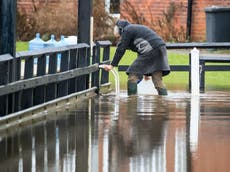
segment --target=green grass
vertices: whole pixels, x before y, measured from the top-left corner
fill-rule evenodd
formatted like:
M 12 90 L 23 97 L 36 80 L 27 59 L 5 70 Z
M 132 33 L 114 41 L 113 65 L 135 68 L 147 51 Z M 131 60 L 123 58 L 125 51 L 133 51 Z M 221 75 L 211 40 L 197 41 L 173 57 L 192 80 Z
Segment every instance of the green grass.
M 27 51 L 28 49 L 28 44 L 29 46 L 28 42 L 20 42 L 22 41 L 16 43 L 16 52 L 23 51 Z
M 229 71 L 225 72 L 220 71 L 222 72 L 206 72 L 205 78 L 206 76 L 205 86 L 206 90 L 230 90 L 230 73 Z M 169 75 L 164 77 L 163 79 L 168 89 L 177 90 L 188 90 L 188 72 L 176 72 L 172 71 Z M 188 52 L 183 53 L 169 50 L 171 51 L 168 51 L 169 63 L 171 65 L 187 65 L 188 63 Z M 126 51 L 125 55 L 124 56 L 120 61 L 120 65 L 130 65 L 135 58 L 136 58 L 136 54 L 134 52 L 130 51 Z M 127 76 L 124 71 L 119 73 L 120 79 L 121 90 L 122 89 L 126 89 L 126 86 Z M 17 42 L 16 47 L 16 51 L 27 51 L 28 49 L 28 42 Z M 111 58 L 112 58 L 115 52 L 116 47 L 111 47 Z M 114 78 L 110 72 L 110 80 L 112 83 L 112 87 L 114 87 Z

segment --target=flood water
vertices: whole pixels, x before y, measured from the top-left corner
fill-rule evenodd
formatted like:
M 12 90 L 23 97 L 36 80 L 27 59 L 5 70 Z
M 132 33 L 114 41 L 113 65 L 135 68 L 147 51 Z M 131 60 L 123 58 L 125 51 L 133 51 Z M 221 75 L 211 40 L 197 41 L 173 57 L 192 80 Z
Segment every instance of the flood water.
M 0 172 L 13 172 L 17 171 L 34 172 L 42 171 L 56 172 L 60 171 L 67 172 L 77 171 L 78 172 L 230 172 L 230 92 L 207 92 L 199 97 L 192 97 L 188 92 L 169 92 L 169 95 L 164 97 L 154 95 L 136 96 L 127 97 L 125 93 L 121 93 L 120 96 L 108 95 L 99 96 L 82 102 L 77 104 L 74 109 L 58 110 L 55 115 L 44 121 L 25 127 L 18 128 L 7 132 L 0 133 Z

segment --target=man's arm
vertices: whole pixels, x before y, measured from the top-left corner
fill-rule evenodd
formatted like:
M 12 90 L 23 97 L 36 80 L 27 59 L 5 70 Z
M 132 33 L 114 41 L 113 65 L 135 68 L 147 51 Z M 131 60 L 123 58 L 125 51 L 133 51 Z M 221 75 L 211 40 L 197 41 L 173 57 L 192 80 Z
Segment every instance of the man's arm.
M 121 59 L 125 53 L 126 49 L 129 47 L 130 41 L 130 36 L 128 32 L 126 31 L 125 30 L 122 34 L 121 41 L 118 43 L 117 48 L 115 54 L 111 63 L 112 66 L 118 66 L 119 63 Z

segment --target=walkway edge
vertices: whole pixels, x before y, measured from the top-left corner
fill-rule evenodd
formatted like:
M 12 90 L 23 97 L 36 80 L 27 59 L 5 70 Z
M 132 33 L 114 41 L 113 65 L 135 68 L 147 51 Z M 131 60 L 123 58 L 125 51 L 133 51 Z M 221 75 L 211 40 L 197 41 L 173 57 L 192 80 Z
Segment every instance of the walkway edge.
M 22 126 L 23 124 L 30 123 L 34 121 L 44 120 L 48 116 L 48 112 L 53 111 L 54 107 L 55 109 L 59 106 L 63 106 L 75 100 L 84 99 L 96 96 L 95 89 L 96 91 L 97 87 L 92 87 L 92 88 L 82 91 L 63 97 L 50 101 L 46 103 L 29 108 L 15 113 L 13 113 L 7 116 L 3 117 L 0 118 L 0 131 L 9 129 L 13 127 Z

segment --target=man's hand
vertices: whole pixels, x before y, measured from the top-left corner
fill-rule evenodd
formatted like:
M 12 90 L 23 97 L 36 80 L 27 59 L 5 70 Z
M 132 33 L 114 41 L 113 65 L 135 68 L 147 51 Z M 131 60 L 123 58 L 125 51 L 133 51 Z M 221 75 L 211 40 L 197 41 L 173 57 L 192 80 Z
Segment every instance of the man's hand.
M 104 70 L 109 71 L 113 69 L 113 66 L 111 65 L 104 65 Z

